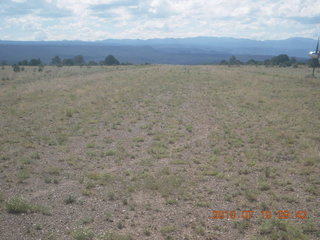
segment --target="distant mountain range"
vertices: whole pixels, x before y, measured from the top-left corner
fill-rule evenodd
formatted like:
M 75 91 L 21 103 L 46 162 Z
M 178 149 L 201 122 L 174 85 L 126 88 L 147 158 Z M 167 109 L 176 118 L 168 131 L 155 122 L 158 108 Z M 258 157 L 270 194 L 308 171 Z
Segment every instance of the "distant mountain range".
M 195 37 L 193 38 L 172 38 L 143 40 L 123 39 L 111 39 L 107 40 L 90 42 L 80 41 L 0 41 L 0 61 L 5 61 L 10 64 L 26 59 L 39 58 L 46 64 L 51 62 L 52 57 L 59 56 L 62 58 L 72 58 L 77 55 L 82 55 L 86 61 L 94 60 L 98 62 L 104 59 L 107 55 L 112 54 L 121 62 L 128 62 L 136 64 L 150 63 L 163 64 L 204 64 L 217 63 L 224 59 L 228 60 L 233 55 L 242 61 L 246 61 L 252 58 L 256 60 L 264 60 L 280 54 L 286 54 L 301 61 L 306 61 L 308 58 L 308 52 L 315 49 L 317 40 L 305 38 L 292 38 L 285 40 L 277 40 L 259 41 L 255 40 L 218 37 Z

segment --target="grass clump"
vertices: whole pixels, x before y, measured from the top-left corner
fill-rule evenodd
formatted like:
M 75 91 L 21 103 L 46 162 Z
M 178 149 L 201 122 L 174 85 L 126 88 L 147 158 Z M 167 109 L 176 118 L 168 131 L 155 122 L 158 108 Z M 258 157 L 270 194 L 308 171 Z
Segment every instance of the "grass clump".
M 5 194 L 2 192 L 0 192 L 0 206 L 5 200 Z
M 19 197 L 15 197 L 5 202 L 5 208 L 8 213 L 16 214 L 29 213 L 42 213 L 46 215 L 49 215 L 49 212 L 47 208 L 43 206 L 39 205 L 35 205 L 31 204 L 27 201 L 24 199 Z
M 47 174 L 51 175 L 55 175 L 57 176 L 61 174 L 62 170 L 61 168 L 53 167 L 49 167 L 46 171 Z
M 204 236 L 205 234 L 205 230 L 202 226 L 198 226 L 194 228 L 194 231 L 198 234 L 196 235 Z
M 18 198 L 13 198 L 9 200 L 5 203 L 5 208 L 8 213 L 17 214 L 26 213 L 30 213 L 32 209 L 32 205 L 25 200 L 26 199 Z
M 143 142 L 144 142 L 144 138 L 140 137 L 136 137 L 138 138 L 134 138 L 133 141 L 134 142 L 139 142 L 137 143 L 141 142 L 140 143 Z
M 26 157 L 22 159 L 21 158 L 21 162 L 20 160 L 21 164 L 25 165 L 29 165 L 33 162 L 32 161 L 30 158 Z
M 160 229 L 160 231 L 162 235 L 166 235 L 172 233 L 176 231 L 176 227 L 172 225 L 165 225 L 167 226 L 162 226 Z
M 104 217 L 105 221 L 109 222 L 113 222 L 113 217 L 111 213 L 107 212 L 104 214 Z
M 94 220 L 92 217 L 87 217 L 82 219 L 81 218 L 80 223 L 83 225 L 89 224 L 95 221 Z
M 89 179 L 89 180 L 93 186 L 98 185 L 105 185 L 109 183 L 112 183 L 115 177 L 112 174 L 104 172 L 88 172 L 86 175 L 87 179 Z
M 104 233 L 97 237 L 98 240 L 132 240 L 132 237 L 130 235 L 126 234 L 121 234 L 113 232 L 108 232 Z
M 175 165 L 187 165 L 188 163 L 188 161 L 180 159 L 175 160 L 170 161 L 170 163 L 168 164 Z
M 168 176 L 164 176 L 159 182 L 159 188 L 160 192 L 163 197 L 168 197 L 176 193 L 179 195 L 183 189 L 182 182 L 183 184 L 183 179 L 181 176 L 177 175 L 170 175 Z
M 258 186 L 259 190 L 264 191 L 266 191 L 270 190 L 271 186 L 264 181 L 262 179 L 260 182 L 259 180 Z
M 79 112 L 74 108 L 67 108 L 66 111 L 66 116 L 70 118 L 76 113 Z
M 135 186 L 141 190 L 147 190 L 156 191 L 164 198 L 169 201 L 168 203 L 176 204 L 175 200 L 174 202 L 170 201 L 170 199 L 174 199 L 177 201 L 182 199 L 185 200 L 189 198 L 189 187 L 187 179 L 183 175 L 176 173 L 172 173 L 169 168 L 165 167 L 157 172 L 158 173 L 152 174 L 148 173 L 148 171 L 144 171 L 133 177 L 132 180 L 137 182 Z
M 310 193 L 310 194 L 317 195 L 319 194 L 319 190 L 317 186 L 314 184 L 312 184 L 306 187 L 306 191 Z
M 167 155 L 167 146 L 163 143 L 159 142 L 161 143 L 156 143 L 152 145 L 150 149 L 149 148 L 148 153 L 152 155 L 157 159 L 165 158 Z
M 216 176 L 220 173 L 218 171 L 214 170 L 205 170 L 204 172 L 203 170 L 203 175 L 206 176 Z
M 319 162 L 320 164 L 320 157 L 316 157 L 316 156 L 314 157 L 310 157 L 303 159 L 303 165 L 307 167 L 311 167 L 317 165 Z
M 271 176 L 271 168 L 270 167 L 266 167 L 264 170 L 265 176 L 266 178 L 270 178 Z
M 30 156 L 31 159 L 38 160 L 40 159 L 40 154 L 37 152 L 33 152 Z
M 167 200 L 166 201 L 166 205 L 177 205 L 178 204 L 178 200 L 174 199 L 169 199 Z
M 113 156 L 117 154 L 117 151 L 115 150 L 108 150 L 103 154 L 106 156 Z
M 307 222 L 305 222 L 302 226 L 303 233 L 308 234 L 312 234 L 318 237 L 320 237 L 320 228 L 319 223 L 317 224 L 312 220 L 307 220 Z
M 121 229 L 125 228 L 125 224 L 124 221 L 119 221 L 117 224 L 117 228 L 120 229 Z
M 239 171 L 239 175 L 246 175 L 250 173 L 250 170 L 247 168 L 241 168 Z
M 225 194 L 224 196 L 224 200 L 229 201 L 227 202 L 232 202 L 232 198 L 233 200 L 232 195 L 228 194 Z
M 200 201 L 196 203 L 197 208 L 198 207 L 202 207 L 206 208 L 210 207 L 210 203 L 207 201 Z
M 80 228 L 82 229 L 78 229 L 74 231 L 72 235 L 75 240 L 90 240 L 94 239 L 95 235 L 93 231 L 91 229 L 85 228 Z
M 143 232 L 145 236 L 151 236 L 152 233 L 150 229 L 146 226 L 145 225 Z
M 64 203 L 67 204 L 73 204 L 77 202 L 77 196 L 76 196 L 72 194 L 68 195 L 64 198 Z
M 26 168 L 21 168 L 18 172 L 17 177 L 20 183 L 21 182 L 22 182 L 26 179 L 30 177 L 30 171 Z
M 93 143 L 90 143 L 85 146 L 88 148 L 95 148 L 97 146 Z
M 260 204 L 260 208 L 265 211 L 269 210 L 270 209 L 269 204 L 265 203 L 267 202 L 263 202 Z
M 262 235 L 266 236 L 270 239 L 274 240 L 279 239 L 302 240 L 306 240 L 309 239 L 297 225 L 294 225 L 282 220 L 277 219 L 273 219 L 265 222 L 261 225 L 260 230 L 260 235 Z
M 188 125 L 187 124 L 186 129 L 190 134 L 192 132 L 193 128 L 193 126 L 192 125 Z
M 57 144 L 61 146 L 65 145 L 67 141 L 67 135 L 62 133 L 61 133 L 57 135 L 56 138 Z
M 258 193 L 256 191 L 250 190 L 245 190 L 244 193 L 245 198 L 249 201 L 252 202 L 257 201 L 257 197 Z
M 109 201 L 113 201 L 117 200 L 118 197 L 115 191 L 116 190 L 110 189 L 112 190 L 107 191 L 107 198 Z
M 299 202 L 297 198 L 295 197 L 297 196 L 291 195 L 284 195 L 280 198 L 283 200 L 289 203 L 298 203 Z
M 154 176 L 147 175 L 144 179 L 144 187 L 147 189 L 152 190 L 154 191 L 159 189 L 159 184 L 157 180 Z
M 244 234 L 247 229 L 249 228 L 249 224 L 250 224 L 249 220 L 245 220 L 241 221 L 236 221 L 233 223 L 233 227 L 237 229 L 238 229 L 238 230 L 240 233 Z

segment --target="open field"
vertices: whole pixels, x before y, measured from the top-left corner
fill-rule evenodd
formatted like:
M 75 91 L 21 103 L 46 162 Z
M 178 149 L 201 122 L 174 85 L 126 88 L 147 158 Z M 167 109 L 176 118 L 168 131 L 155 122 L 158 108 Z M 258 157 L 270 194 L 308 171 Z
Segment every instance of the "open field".
M 102 239 L 276 239 L 320 239 L 320 79 L 305 77 L 312 71 L 307 68 L 285 68 L 205 66 L 168 66 L 146 65 L 142 66 L 95 67 L 45 67 L 44 71 L 38 73 L 38 68 L 26 67 L 23 72 L 13 72 L 11 66 L 0 70 L 0 239 L 72 239 L 79 240 Z M 244 210 L 256 211 L 256 217 L 249 220 L 237 219 L 212 219 L 212 210 L 237 211 L 238 216 Z M 277 219 L 278 210 L 289 210 L 292 214 L 289 219 Z M 293 218 L 299 210 L 307 211 L 308 219 Z M 274 215 L 269 219 L 262 219 L 260 211 L 269 211 Z

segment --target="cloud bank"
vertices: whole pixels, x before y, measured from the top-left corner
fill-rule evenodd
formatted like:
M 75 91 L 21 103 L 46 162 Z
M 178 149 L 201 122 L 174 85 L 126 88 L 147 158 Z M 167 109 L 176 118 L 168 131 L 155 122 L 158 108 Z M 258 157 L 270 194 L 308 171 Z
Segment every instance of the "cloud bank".
M 307 37 L 316 38 L 320 33 L 320 0 L 288 0 L 284 1 L 264 0 L 232 0 L 226 1 L 216 0 L 111 0 L 5 0 L 0 2 L 0 32 L 1 40 L 83 40 L 90 41 L 117 38 L 144 39 L 174 37 L 217 36 L 258 39 L 258 40 L 281 39 L 292 37 Z

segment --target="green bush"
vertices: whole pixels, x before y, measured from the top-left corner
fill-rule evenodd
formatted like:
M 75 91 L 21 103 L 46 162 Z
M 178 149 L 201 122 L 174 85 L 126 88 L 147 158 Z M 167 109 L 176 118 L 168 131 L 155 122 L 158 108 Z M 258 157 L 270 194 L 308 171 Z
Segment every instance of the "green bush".
M 6 211 L 9 213 L 15 214 L 28 213 L 32 212 L 33 206 L 30 204 L 25 200 L 21 198 L 13 198 L 7 201 L 6 200 L 5 207 Z
M 41 213 L 45 215 L 50 215 L 50 213 L 47 207 L 41 205 L 37 205 L 31 204 L 27 201 L 24 199 L 19 197 L 15 197 L 5 202 L 5 208 L 8 213 L 16 214 L 27 213 Z
M 90 229 L 86 228 L 80 228 L 82 229 L 75 230 L 73 233 L 73 238 L 76 240 L 92 240 L 95 236 L 94 232 Z
M 76 203 L 77 199 L 77 196 L 71 194 L 67 196 L 66 196 L 64 200 L 64 203 L 67 204 L 72 204 Z
M 20 67 L 17 65 L 13 65 L 12 67 L 14 72 L 20 72 Z
M 273 220 L 275 219 L 267 221 L 265 223 L 261 225 L 260 232 L 261 236 L 262 235 L 268 236 L 268 238 L 274 240 L 280 239 L 301 240 L 305 240 L 309 238 L 302 232 L 302 231 L 299 227 L 299 226 L 294 225 L 282 220 L 276 219 L 277 220 Z

